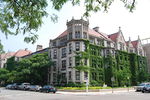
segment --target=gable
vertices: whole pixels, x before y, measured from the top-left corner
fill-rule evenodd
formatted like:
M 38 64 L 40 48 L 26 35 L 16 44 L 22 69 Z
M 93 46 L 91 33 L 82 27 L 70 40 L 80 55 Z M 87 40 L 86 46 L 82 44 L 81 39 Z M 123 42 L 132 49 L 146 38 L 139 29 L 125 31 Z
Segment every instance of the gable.
M 126 43 L 123 35 L 122 32 L 118 32 L 121 34 L 118 34 L 117 41 L 118 42 L 120 42 L 126 45 Z

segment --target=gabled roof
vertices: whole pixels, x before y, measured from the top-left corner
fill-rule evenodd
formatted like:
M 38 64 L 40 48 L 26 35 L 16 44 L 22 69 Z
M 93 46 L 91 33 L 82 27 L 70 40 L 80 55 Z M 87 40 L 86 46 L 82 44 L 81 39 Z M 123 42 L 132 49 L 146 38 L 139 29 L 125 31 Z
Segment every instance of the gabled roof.
M 21 57 L 29 54 L 32 53 L 31 51 L 27 50 L 18 50 L 14 55 L 14 56 L 19 57 Z
M 29 54 L 32 53 L 31 51 L 27 50 L 19 50 L 16 52 L 10 52 L 3 54 L 0 55 L 0 59 L 6 59 L 13 56 L 17 57 L 21 57 Z
M 89 34 L 89 35 L 99 37 L 101 37 L 105 39 L 109 40 L 108 36 L 105 34 L 101 32 L 96 32 L 95 30 L 91 29 L 88 30 Z
M 132 47 L 134 47 L 132 43 L 132 41 L 126 41 L 126 45 L 129 47 L 131 47 L 130 45 L 131 43 Z
M 108 36 L 112 41 L 116 41 L 117 38 L 119 34 L 119 32 L 112 34 L 108 35 Z
M 129 41 L 126 41 L 126 45 L 129 46 Z
M 132 44 L 134 48 L 136 48 L 138 43 L 138 40 L 134 40 L 136 41 L 131 41 Z
M 15 52 L 7 52 L 9 53 L 5 53 L 0 55 L 0 59 L 4 59 L 9 57 L 14 56 Z
M 67 30 L 64 31 L 64 32 L 60 34 L 57 38 L 60 38 L 68 34 Z

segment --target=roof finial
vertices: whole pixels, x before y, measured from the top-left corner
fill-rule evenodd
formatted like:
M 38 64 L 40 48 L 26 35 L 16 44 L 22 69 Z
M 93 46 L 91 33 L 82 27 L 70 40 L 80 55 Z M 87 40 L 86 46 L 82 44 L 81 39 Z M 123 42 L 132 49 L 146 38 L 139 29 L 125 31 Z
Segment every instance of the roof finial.
M 138 34 L 138 40 L 140 40 L 140 36 Z
M 121 31 L 121 27 L 119 25 L 119 31 Z
M 74 16 L 72 16 L 73 21 L 74 20 Z
M 131 37 L 129 35 L 129 41 L 131 41 Z

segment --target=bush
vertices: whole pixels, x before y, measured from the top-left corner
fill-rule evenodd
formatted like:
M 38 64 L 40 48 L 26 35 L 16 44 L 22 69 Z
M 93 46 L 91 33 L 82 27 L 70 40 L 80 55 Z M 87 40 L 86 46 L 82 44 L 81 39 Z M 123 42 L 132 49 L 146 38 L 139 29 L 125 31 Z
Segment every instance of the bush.
M 102 82 L 98 82 L 98 81 L 93 80 L 90 82 L 90 86 L 102 86 L 103 83 Z
M 67 83 L 65 87 L 85 87 L 85 83 L 77 83 L 69 82 L 68 85 Z

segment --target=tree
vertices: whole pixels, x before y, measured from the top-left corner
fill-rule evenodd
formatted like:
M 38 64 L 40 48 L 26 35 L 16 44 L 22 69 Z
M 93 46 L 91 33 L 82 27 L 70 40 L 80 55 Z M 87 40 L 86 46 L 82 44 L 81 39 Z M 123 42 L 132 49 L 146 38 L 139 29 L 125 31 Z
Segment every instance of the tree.
M 14 56 L 8 59 L 7 60 L 6 65 L 6 69 L 10 71 L 15 70 L 15 69 L 17 66 L 17 61 L 15 61 L 15 57 Z
M 0 68 L 0 85 L 4 85 L 6 82 L 8 78 L 8 75 L 9 71 L 3 68 Z
M 0 42 L 0 54 L 4 53 L 3 46 L 1 43 L 1 40 Z
M 46 13 L 46 8 L 48 5 L 48 1 L 46 0 L 1 0 L 0 5 L 1 6 L 0 11 L 0 29 L 6 36 L 7 37 L 9 35 L 16 35 L 21 33 L 24 34 L 28 34 L 24 39 L 27 43 L 31 42 L 34 43 L 38 39 L 38 35 L 36 33 L 41 26 L 43 21 L 42 22 L 42 18 L 48 15 L 47 11 Z M 97 12 L 101 10 L 106 11 L 108 11 L 109 7 L 114 1 L 115 0 L 84 0 L 84 4 L 85 10 L 84 16 L 88 17 L 89 15 L 90 17 L 90 12 Z M 58 11 L 62 8 L 64 4 L 70 1 L 72 1 L 71 2 L 73 6 L 82 4 L 81 0 L 49 0 L 53 5 L 53 9 L 58 10 Z M 137 0 L 119 0 L 124 3 L 125 7 L 129 9 L 132 12 L 135 7 L 135 1 Z M 52 14 L 50 15 L 53 21 L 55 21 L 57 18 L 58 17 L 54 14 Z
M 15 77 L 20 79 L 16 81 L 24 82 L 27 81 L 25 82 L 29 82 L 33 84 L 40 84 L 42 85 L 47 84 L 48 70 L 48 68 L 50 68 L 52 64 L 52 62 L 50 61 L 47 53 L 43 53 L 41 54 L 37 54 L 32 56 L 28 58 L 22 59 L 19 63 L 16 71 L 18 72 L 17 75 L 17 77 Z

